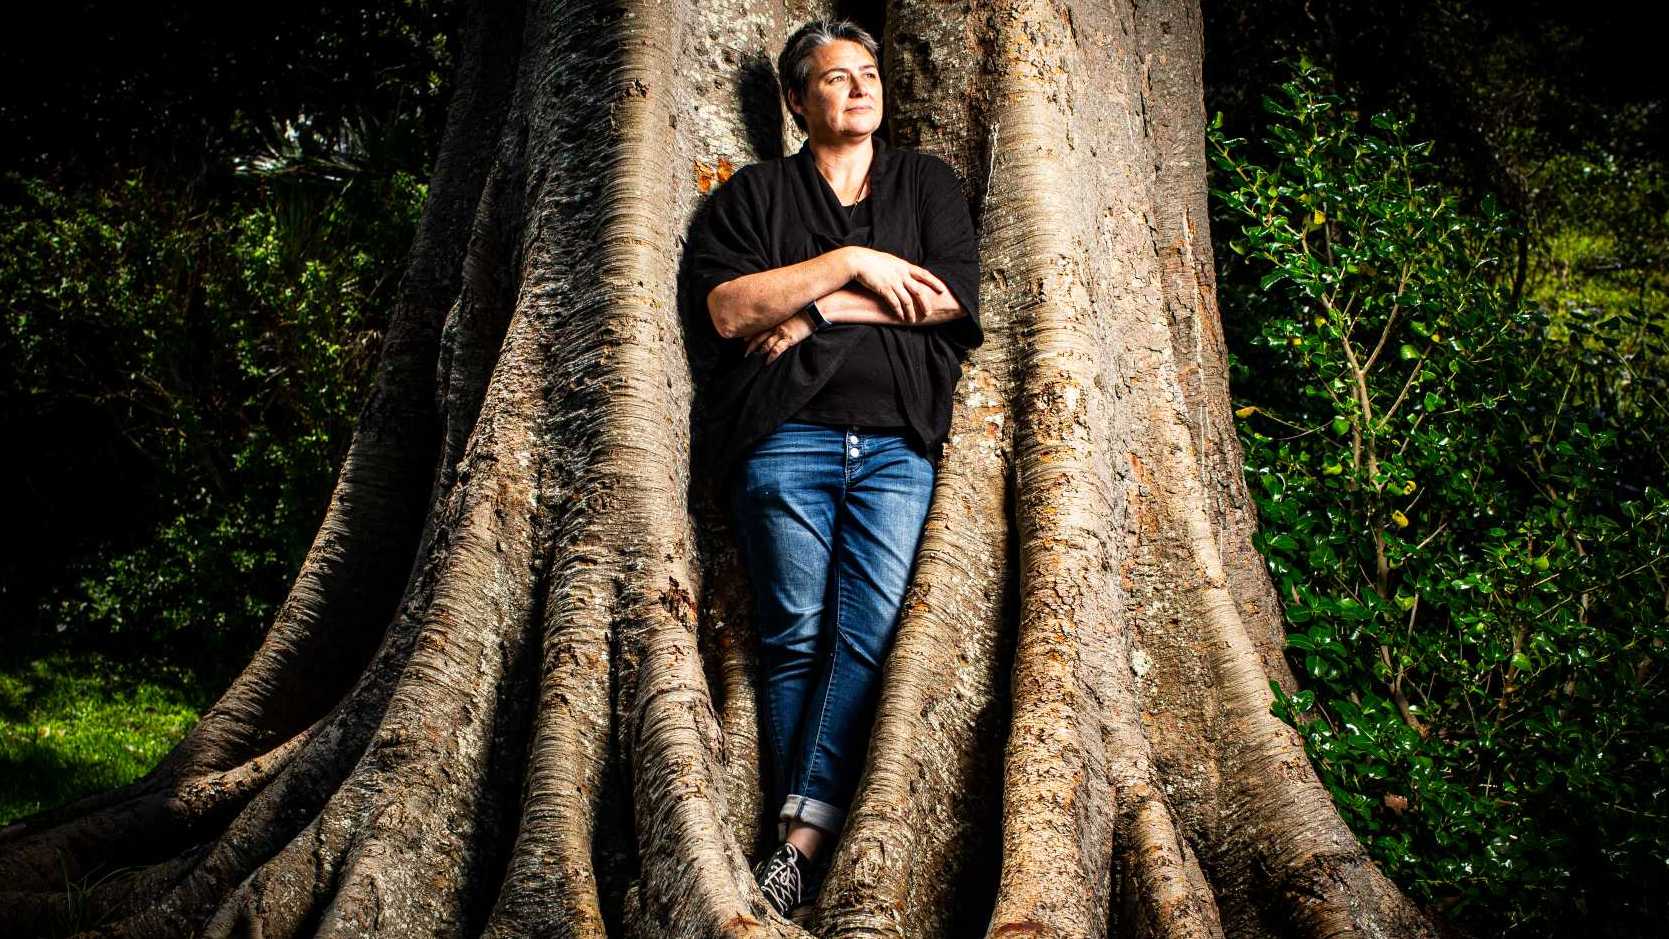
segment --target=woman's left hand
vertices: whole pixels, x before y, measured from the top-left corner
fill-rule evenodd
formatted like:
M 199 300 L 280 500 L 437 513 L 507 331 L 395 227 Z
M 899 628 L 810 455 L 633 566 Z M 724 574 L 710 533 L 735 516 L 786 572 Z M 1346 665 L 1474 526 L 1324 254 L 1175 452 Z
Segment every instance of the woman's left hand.
M 751 354 L 762 349 L 767 355 L 767 364 L 811 334 L 815 330 L 808 314 L 802 310 L 787 318 L 774 327 L 763 331 L 750 338 L 744 354 Z

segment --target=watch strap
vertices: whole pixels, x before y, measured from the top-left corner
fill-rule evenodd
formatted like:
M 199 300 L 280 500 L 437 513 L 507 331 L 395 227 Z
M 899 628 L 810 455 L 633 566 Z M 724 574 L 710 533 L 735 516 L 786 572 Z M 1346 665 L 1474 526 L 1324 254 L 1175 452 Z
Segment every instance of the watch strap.
M 814 332 L 819 332 L 831 325 L 816 306 L 815 301 L 808 303 L 804 309 L 810 317 L 814 326 Z

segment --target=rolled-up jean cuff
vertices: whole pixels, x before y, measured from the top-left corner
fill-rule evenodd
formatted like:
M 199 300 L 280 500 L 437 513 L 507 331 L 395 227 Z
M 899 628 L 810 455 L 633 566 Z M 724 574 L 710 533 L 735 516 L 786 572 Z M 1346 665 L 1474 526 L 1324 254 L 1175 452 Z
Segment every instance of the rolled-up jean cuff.
M 779 812 L 779 840 L 785 840 L 788 822 L 797 821 L 812 825 L 831 834 L 837 834 L 843 825 L 846 810 L 822 801 L 790 793 Z

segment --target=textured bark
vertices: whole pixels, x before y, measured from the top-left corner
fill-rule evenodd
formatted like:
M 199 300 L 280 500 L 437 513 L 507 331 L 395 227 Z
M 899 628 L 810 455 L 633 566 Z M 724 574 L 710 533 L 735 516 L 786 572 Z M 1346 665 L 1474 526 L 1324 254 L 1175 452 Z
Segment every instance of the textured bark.
M 96 936 L 1155 936 L 1433 937 L 1446 931 L 1382 877 L 1338 816 L 1291 729 L 1269 714 L 1271 680 L 1288 685 L 1277 598 L 1250 540 L 1256 520 L 1239 468 L 1207 222 L 1199 7 L 1194 1 L 903 0 L 865 11 L 884 39 L 891 141 L 941 155 L 961 172 L 981 234 L 983 345 L 968 361 L 855 801 L 819 901 L 795 924 L 770 913 L 748 870 L 767 842 L 749 588 L 691 427 L 701 381 L 676 296 L 685 233 L 704 196 L 736 167 L 797 148 L 769 69 L 789 30 L 829 8 L 799 0 L 614 0 L 531 5 L 495 0 L 470 7 L 449 125 L 378 373 L 323 527 L 261 651 L 187 738 L 143 781 L 23 820 L 0 834 L 0 935 L 59 935 L 73 907 L 99 920 Z M 73 898 L 61 883 L 100 876 L 112 864 L 128 870 Z

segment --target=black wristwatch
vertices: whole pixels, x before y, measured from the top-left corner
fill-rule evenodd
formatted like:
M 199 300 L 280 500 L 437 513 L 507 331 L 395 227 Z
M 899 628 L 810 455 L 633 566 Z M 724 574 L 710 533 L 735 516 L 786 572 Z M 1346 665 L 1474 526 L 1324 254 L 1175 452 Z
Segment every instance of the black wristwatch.
M 831 325 L 816 306 L 815 301 L 809 303 L 802 309 L 807 312 L 814 325 L 814 332 L 820 332 Z

